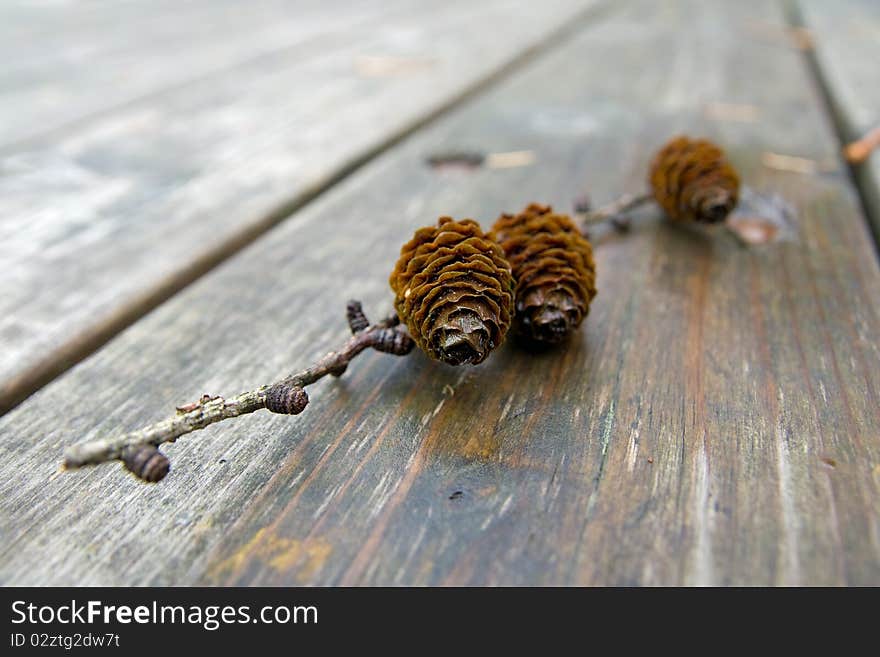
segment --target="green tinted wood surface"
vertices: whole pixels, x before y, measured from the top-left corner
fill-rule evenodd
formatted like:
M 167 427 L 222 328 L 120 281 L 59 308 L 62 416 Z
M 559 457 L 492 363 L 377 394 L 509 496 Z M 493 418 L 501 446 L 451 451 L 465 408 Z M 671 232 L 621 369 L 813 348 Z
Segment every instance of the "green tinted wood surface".
M 178 295 L 0 420 L 0 578 L 4 583 L 179 584 L 880 584 L 880 316 L 880 274 L 866 226 L 802 52 L 755 35 L 754 21 L 784 27 L 783 12 L 770 3 L 686 2 L 669 5 L 645 1 L 616 5 L 522 70 L 370 163 L 223 266 Z M 508 342 L 479 368 L 451 368 L 417 355 L 401 359 L 370 352 L 357 360 L 340 380 L 325 380 L 310 389 L 311 405 L 297 418 L 260 413 L 214 426 L 167 447 L 173 471 L 161 485 L 143 486 L 114 465 L 65 474 L 55 473 L 64 446 L 156 420 L 204 393 L 230 395 L 300 368 L 345 340 L 343 302 L 356 296 L 375 317 L 392 307 L 386 280 L 401 245 L 415 229 L 442 214 L 476 217 L 487 226 L 498 213 L 538 199 L 565 208 L 576 194 L 589 190 L 597 203 L 642 187 L 648 158 L 668 136 L 685 130 L 723 143 L 749 188 L 784 195 L 797 214 L 772 243 L 745 249 L 728 232 L 678 229 L 647 208 L 626 236 L 595 233 L 599 292 L 582 331 L 561 349 L 534 356 Z M 424 157 L 448 148 L 534 152 L 531 166 L 438 171 L 425 166 Z M 788 153 L 837 163 L 834 171 L 808 176 L 763 166 L 763 152 Z M 718 105 L 752 107 L 736 120 L 719 120 Z

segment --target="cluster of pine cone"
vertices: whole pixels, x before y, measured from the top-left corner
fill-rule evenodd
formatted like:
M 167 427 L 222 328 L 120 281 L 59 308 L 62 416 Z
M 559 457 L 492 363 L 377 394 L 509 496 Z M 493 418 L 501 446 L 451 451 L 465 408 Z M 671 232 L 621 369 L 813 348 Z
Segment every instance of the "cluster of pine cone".
M 504 339 L 510 327 L 529 346 L 553 345 L 561 342 L 581 325 L 596 294 L 596 273 L 591 244 L 568 215 L 554 213 L 551 207 L 533 203 L 517 214 L 501 214 L 487 235 L 473 219 L 440 218 L 436 226 L 423 227 L 404 245 L 390 279 L 399 318 L 404 322 L 417 345 L 430 357 L 454 365 L 482 362 Z M 666 144 L 656 155 L 649 171 L 649 182 L 656 201 L 673 220 L 712 223 L 723 221 L 738 202 L 739 178 L 719 147 L 708 141 L 677 137 Z
M 568 215 L 555 213 L 550 206 L 533 203 L 517 214 L 502 214 L 486 234 L 474 219 L 455 220 L 445 215 L 435 225 L 419 229 L 403 247 L 389 280 L 395 295 L 396 317 L 371 327 L 358 301 L 348 302 L 347 319 L 353 335 L 369 333 L 369 343 L 354 337 L 344 353 L 330 353 L 316 366 L 264 389 L 264 407 L 272 412 L 293 415 L 301 413 L 310 402 L 304 386 L 327 374 L 341 376 L 351 358 L 368 346 L 385 353 L 407 355 L 416 343 L 431 358 L 453 365 L 482 363 L 503 341 L 511 328 L 526 344 L 539 347 L 560 343 L 581 325 L 596 294 L 596 270 L 591 244 Z M 723 221 L 738 202 L 739 180 L 720 148 L 708 141 L 677 137 L 666 144 L 655 156 L 648 179 L 655 199 L 672 220 L 711 223 Z M 134 444 L 101 459 L 119 459 L 129 471 L 146 482 L 158 482 L 168 474 L 171 462 L 154 444 Z M 204 416 L 184 432 L 204 427 L 219 418 Z M 177 409 L 188 412 L 216 398 L 204 396 L 200 402 Z M 73 460 L 76 466 L 99 461 L 93 456 Z M 410 336 L 397 330 L 398 319 L 406 325 Z M 102 442 L 95 451 L 103 454 L 106 449 Z M 241 414 L 237 411 L 218 419 Z
M 398 314 L 419 347 L 433 358 L 454 365 L 481 362 L 503 341 L 512 324 L 520 336 L 533 344 L 556 344 L 580 325 L 596 292 L 594 263 L 590 244 L 567 216 L 553 213 L 551 207 L 533 204 L 517 215 L 501 214 L 488 236 L 471 218 L 458 221 L 443 216 L 435 226 L 421 228 L 404 246 L 390 278 Z

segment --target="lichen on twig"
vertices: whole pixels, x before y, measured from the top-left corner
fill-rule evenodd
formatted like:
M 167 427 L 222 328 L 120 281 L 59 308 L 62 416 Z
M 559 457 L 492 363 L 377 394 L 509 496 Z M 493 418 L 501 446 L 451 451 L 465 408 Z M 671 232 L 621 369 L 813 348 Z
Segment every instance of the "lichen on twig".
M 199 401 L 179 407 L 175 416 L 141 429 L 111 438 L 100 439 L 71 447 L 64 454 L 64 469 L 70 469 L 117 460 L 122 461 L 126 468 L 145 481 L 157 482 L 167 474 L 170 465 L 166 456 L 157 449 L 163 443 L 176 441 L 179 437 L 218 422 L 265 408 L 273 412 L 288 414 L 298 414 L 304 410 L 309 401 L 305 387 L 328 375 L 341 376 L 351 361 L 364 350 L 371 348 L 381 352 L 396 355 L 407 355 L 413 350 L 414 342 L 399 323 L 396 315 L 375 324 L 370 324 L 363 312 L 360 301 L 349 301 L 347 308 L 347 317 L 352 336 L 338 351 L 330 352 L 309 368 L 278 381 L 227 399 L 217 396 L 204 395 Z

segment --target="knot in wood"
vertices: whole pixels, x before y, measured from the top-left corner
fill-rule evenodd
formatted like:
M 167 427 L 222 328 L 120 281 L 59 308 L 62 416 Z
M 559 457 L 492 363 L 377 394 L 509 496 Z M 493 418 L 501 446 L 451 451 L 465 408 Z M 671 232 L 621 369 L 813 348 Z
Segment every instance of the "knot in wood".
M 411 240 L 404 245 L 390 279 L 398 315 L 406 325 L 413 340 L 430 357 L 454 365 L 482 362 L 503 341 L 512 320 L 513 304 L 513 281 L 509 264 L 500 247 L 485 235 L 476 221 L 469 219 L 456 221 L 449 217 L 441 217 L 436 225 L 419 229 Z
M 266 394 L 266 408 L 272 412 L 282 414 L 295 415 L 301 413 L 305 408 L 309 401 L 306 391 L 300 386 L 288 383 L 277 383 L 270 387 Z
M 538 346 L 557 344 L 578 328 L 589 311 L 589 306 L 596 293 L 596 274 L 591 245 L 568 216 L 554 213 L 551 207 L 533 203 L 516 215 L 502 214 L 493 226 L 489 236 L 500 244 L 511 264 L 515 283 L 515 322 L 517 334 L 528 342 Z
M 153 445 L 142 445 L 135 447 L 127 448 L 122 455 L 122 462 L 127 469 L 139 478 L 147 482 L 155 483 L 163 479 L 170 470 L 170 460 Z
M 737 204 L 739 192 L 739 177 L 719 147 L 710 141 L 679 136 L 668 142 L 656 155 L 650 168 L 649 181 L 654 197 L 670 218 L 680 221 L 692 221 L 704 223 L 718 223 L 724 221 Z

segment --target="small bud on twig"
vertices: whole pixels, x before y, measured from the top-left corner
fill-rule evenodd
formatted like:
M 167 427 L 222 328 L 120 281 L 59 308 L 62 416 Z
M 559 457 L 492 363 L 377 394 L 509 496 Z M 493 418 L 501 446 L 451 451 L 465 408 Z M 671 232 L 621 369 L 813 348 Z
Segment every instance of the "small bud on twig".
M 346 315 L 352 334 L 356 334 L 364 330 L 369 326 L 369 322 L 364 314 L 361 303 L 356 300 L 348 301 Z
M 283 382 L 272 385 L 266 393 L 266 409 L 275 413 L 293 415 L 299 414 L 304 410 L 308 403 L 309 399 L 305 390 L 298 386 Z
M 170 469 L 170 460 L 153 445 L 142 445 L 135 447 L 128 448 L 123 451 L 121 460 L 126 468 L 140 479 L 150 483 L 156 483 L 165 477 Z
M 376 344 L 372 347 L 379 351 L 395 355 L 406 355 L 411 352 L 415 345 L 414 341 L 408 334 L 389 328 L 387 328 L 377 334 Z

